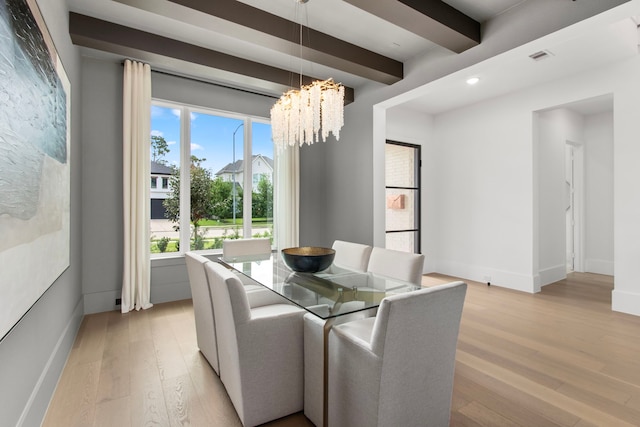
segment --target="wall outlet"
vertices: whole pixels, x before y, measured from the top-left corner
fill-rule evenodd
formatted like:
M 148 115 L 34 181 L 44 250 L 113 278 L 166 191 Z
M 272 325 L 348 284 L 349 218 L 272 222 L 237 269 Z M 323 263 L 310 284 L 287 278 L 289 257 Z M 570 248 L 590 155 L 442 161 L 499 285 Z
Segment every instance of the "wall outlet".
M 116 298 L 115 303 L 116 307 L 117 306 L 121 305 L 121 298 Z

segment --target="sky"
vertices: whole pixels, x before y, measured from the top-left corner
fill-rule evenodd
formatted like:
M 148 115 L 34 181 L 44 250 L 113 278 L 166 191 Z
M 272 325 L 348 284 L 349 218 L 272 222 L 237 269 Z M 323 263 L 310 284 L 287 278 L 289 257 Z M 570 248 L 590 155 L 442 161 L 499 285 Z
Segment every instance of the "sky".
M 235 131 L 235 160 L 241 159 L 243 155 L 244 127 L 241 119 L 231 118 L 196 112 L 191 112 L 191 154 L 197 157 L 207 159 L 201 164 L 206 168 L 211 170 L 212 176 L 227 164 L 233 162 L 233 144 Z M 164 137 L 168 144 L 170 152 L 163 157 L 169 165 L 179 165 L 180 151 L 180 109 L 152 105 L 151 124 L 151 134 Z M 273 144 L 271 138 L 271 125 L 253 122 L 252 126 L 253 130 L 253 154 L 262 154 L 273 159 Z

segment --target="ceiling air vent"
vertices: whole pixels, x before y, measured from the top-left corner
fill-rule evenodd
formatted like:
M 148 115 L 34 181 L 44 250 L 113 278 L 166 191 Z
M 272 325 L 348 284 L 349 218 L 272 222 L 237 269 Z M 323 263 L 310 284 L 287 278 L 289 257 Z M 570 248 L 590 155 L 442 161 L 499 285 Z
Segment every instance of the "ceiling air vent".
M 542 50 L 529 55 L 530 58 L 536 61 L 538 61 L 549 58 L 549 57 L 553 56 L 553 54 L 547 50 Z

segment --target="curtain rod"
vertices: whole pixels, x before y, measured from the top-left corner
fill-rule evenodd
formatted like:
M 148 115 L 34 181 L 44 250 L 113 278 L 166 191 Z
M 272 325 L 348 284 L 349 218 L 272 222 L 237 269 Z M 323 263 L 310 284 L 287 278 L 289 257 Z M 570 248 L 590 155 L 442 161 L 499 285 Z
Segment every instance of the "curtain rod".
M 151 72 L 169 76 L 188 80 L 215 86 L 218 87 L 242 92 L 254 95 L 257 95 L 274 99 L 279 99 L 279 97 L 274 95 L 270 95 L 245 89 L 240 88 L 213 82 L 198 78 L 190 76 L 176 74 L 171 72 L 158 70 L 151 68 Z M 124 66 L 124 61 L 122 61 L 120 65 Z M 133 59 L 129 59 L 132 61 L 137 61 Z

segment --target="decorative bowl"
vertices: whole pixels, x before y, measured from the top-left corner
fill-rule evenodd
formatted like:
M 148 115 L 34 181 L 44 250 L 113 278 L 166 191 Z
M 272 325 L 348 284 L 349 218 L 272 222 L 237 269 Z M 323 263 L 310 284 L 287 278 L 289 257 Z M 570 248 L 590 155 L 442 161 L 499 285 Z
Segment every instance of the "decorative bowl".
M 293 247 L 284 249 L 281 250 L 282 257 L 286 265 L 292 270 L 297 272 L 312 273 L 327 269 L 333 262 L 335 255 L 335 250 L 330 248 L 316 247 Z

